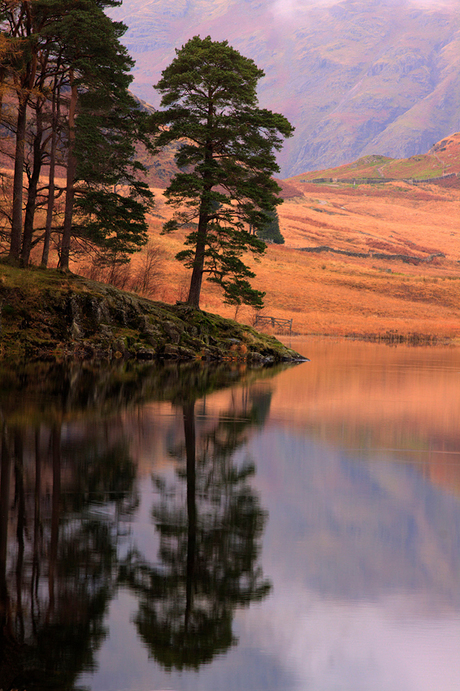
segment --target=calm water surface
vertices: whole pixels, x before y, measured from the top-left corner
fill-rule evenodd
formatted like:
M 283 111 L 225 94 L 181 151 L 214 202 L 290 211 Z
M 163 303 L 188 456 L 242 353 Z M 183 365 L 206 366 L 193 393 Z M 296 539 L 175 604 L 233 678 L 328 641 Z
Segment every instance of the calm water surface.
M 165 367 L 71 368 L 45 367 L 1 374 L 0 400 L 3 424 L 1 469 L 0 572 L 0 689 L 129 691 L 459 691 L 460 666 L 460 350 L 451 348 L 408 348 L 328 340 L 291 341 L 291 345 L 312 360 L 299 366 L 255 372 L 236 368 Z

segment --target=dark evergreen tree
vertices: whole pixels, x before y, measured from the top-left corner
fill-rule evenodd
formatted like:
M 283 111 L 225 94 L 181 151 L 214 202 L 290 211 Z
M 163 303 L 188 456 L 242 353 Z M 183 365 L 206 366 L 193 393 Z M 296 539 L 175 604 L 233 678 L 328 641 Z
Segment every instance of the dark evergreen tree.
M 103 7 L 121 4 L 112 0 L 75 0 L 65 4 L 67 9 L 50 29 L 63 49 L 68 71 L 70 89 L 66 205 L 60 259 L 61 268 L 68 269 L 72 235 L 97 247 L 101 257 L 107 261 L 125 261 L 128 255 L 142 246 L 147 240 L 146 210 L 152 201 L 152 195 L 146 184 L 140 180 L 141 165 L 135 161 L 135 144 L 141 139 L 147 146 L 146 117 L 128 90 L 132 78 L 129 72 L 134 64 L 119 40 L 127 28 L 121 23 L 112 21 L 103 11 Z M 46 5 L 50 3 L 59 4 L 63 0 L 38 0 Z
M 270 220 L 266 223 L 259 227 L 256 231 L 258 237 L 266 242 L 269 242 L 277 244 L 284 244 L 285 240 L 280 230 L 278 212 L 275 210 L 269 214 Z
M 44 242 L 42 264 L 47 264 L 53 218 L 57 219 L 55 231 L 59 233 L 60 267 L 68 270 L 71 248 L 83 243 L 85 250 L 94 249 L 107 261 L 126 261 L 129 254 L 142 246 L 147 240 L 146 212 L 154 197 L 140 176 L 141 167 L 135 160 L 135 147 L 138 139 L 148 146 L 145 122 L 147 118 L 129 92 L 133 62 L 119 41 L 127 26 L 109 19 L 103 9 L 121 4 L 118 0 L 38 0 L 20 1 L 0 0 L 0 20 L 4 40 L 12 42 L 16 50 L 8 48 L 0 77 L 1 84 L 7 84 L 17 96 L 17 120 L 14 131 L 16 141 L 10 258 L 27 266 L 36 231 Z M 65 190 L 56 190 L 54 175 L 57 156 L 67 172 Z M 49 165 L 48 195 L 42 188 L 40 201 L 37 196 L 37 187 L 43 162 Z M 37 204 L 47 204 L 46 226 L 38 229 L 33 225 Z M 28 173 L 28 193 L 24 226 L 22 193 L 24 168 Z M 64 192 L 65 206 L 63 217 L 56 213 L 55 198 Z M 28 141 L 30 147 L 29 166 L 24 148 Z
M 2 42 L 8 46 L 2 57 L 2 86 L 8 88 L 12 98 L 16 100 L 16 111 L 14 119 L 15 136 L 13 185 L 12 189 L 11 232 L 9 254 L 10 260 L 14 262 L 19 260 L 22 236 L 23 212 L 23 180 L 25 160 L 25 145 L 28 105 L 34 87 L 38 64 L 37 59 L 37 44 L 34 33 L 34 25 L 29 2 L 2 0 L 0 4 L 0 27 L 3 35 Z
M 157 146 L 162 147 L 174 142 L 181 143 L 175 160 L 181 170 L 172 181 L 165 193 L 169 203 L 178 208 L 172 220 L 165 224 L 163 232 L 170 232 L 181 226 L 194 225 L 185 242 L 187 248 L 176 256 L 193 270 L 187 303 L 198 309 L 203 275 L 223 288 L 225 302 L 238 305 L 244 303 L 261 308 L 264 293 L 253 289 L 247 279 L 255 276 L 241 258 L 247 251 L 257 256 L 264 252 L 265 244 L 250 232 L 250 227 L 260 227 L 269 220 L 269 215 L 281 201 L 277 195 L 279 188 L 272 176 L 278 169 L 274 152 L 281 148 L 283 138 L 291 135 L 294 129 L 283 116 L 258 107 L 256 91 L 257 82 L 264 74 L 253 62 L 228 45 L 228 41 L 218 42 L 196 36 L 176 52 L 176 57 L 164 71 L 156 87 L 162 95 L 161 105 L 165 110 L 158 112 L 155 119 L 159 129 L 156 139 Z

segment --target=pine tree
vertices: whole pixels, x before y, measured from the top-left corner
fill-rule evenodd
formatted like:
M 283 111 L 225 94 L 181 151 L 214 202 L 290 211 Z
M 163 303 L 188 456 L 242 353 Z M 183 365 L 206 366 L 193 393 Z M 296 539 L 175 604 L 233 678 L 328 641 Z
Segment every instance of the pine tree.
M 115 1 L 73 0 L 73 8 L 63 19 L 58 29 L 69 67 L 71 91 L 70 112 L 75 108 L 74 122 L 69 121 L 68 173 L 64 225 L 60 261 L 61 268 L 68 270 L 71 234 L 98 248 L 100 258 L 107 261 L 125 261 L 129 255 L 147 241 L 147 227 L 145 213 L 152 200 L 152 196 L 146 184 L 140 181 L 139 174 L 143 167 L 135 161 L 135 143 L 140 140 L 147 144 L 145 121 L 147 117 L 127 90 L 132 79 L 129 73 L 134 64 L 119 40 L 126 29 L 125 25 L 112 21 L 102 10 L 102 6 L 115 6 Z
M 280 230 L 278 213 L 275 209 L 269 215 L 270 218 L 268 222 L 256 229 L 257 236 L 266 242 L 278 244 L 284 244 L 285 240 Z
M 258 107 L 256 91 L 257 81 L 265 75 L 253 62 L 228 45 L 228 41 L 218 42 L 196 36 L 176 52 L 176 57 L 164 71 L 156 87 L 162 95 L 161 105 L 165 110 L 158 112 L 155 119 L 159 130 L 155 140 L 158 147 L 166 146 L 172 142 L 180 142 L 176 160 L 181 171 L 174 178 L 165 193 L 170 204 L 177 208 L 172 220 L 165 224 L 164 233 L 193 223 L 193 230 L 186 236 L 186 248 L 176 256 L 192 270 L 187 304 L 199 308 L 203 274 L 223 289 L 225 302 L 237 305 L 243 303 L 261 307 L 264 293 L 252 288 L 248 280 L 255 275 L 242 260 L 243 253 L 249 252 L 256 256 L 264 252 L 265 244 L 249 231 L 251 227 L 259 227 L 269 221 L 269 215 L 281 201 L 277 195 L 279 188 L 272 176 L 278 169 L 274 152 L 282 147 L 282 138 L 292 136 L 293 128 L 284 116 Z
M 8 83 L 11 93 L 15 95 L 17 103 L 15 123 L 15 143 L 12 205 L 11 218 L 11 233 L 9 255 L 9 259 L 14 262 L 19 260 L 22 236 L 23 202 L 23 180 L 25 160 L 25 146 L 28 104 L 33 90 L 37 68 L 37 55 L 33 21 L 29 2 L 17 0 L 1 0 L 0 5 L 0 18 L 4 36 L 3 40 L 10 44 L 11 48 L 5 55 L 2 66 L 2 81 Z
M 20 37 L 20 57 L 8 67 L 18 98 L 12 229 L 9 258 L 27 265 L 33 241 L 35 212 L 38 204 L 47 203 L 46 226 L 42 229 L 43 249 L 42 264 L 47 265 L 55 206 L 55 195 L 64 192 L 65 210 L 60 232 L 60 268 L 68 271 L 71 249 L 76 243 L 95 251 L 106 261 L 127 261 L 128 255 L 145 244 L 147 237 L 146 211 L 152 202 L 152 194 L 140 177 L 142 167 L 135 162 L 135 146 L 139 139 L 148 145 L 146 119 L 128 90 L 133 62 L 119 41 L 127 27 L 104 14 L 104 8 L 120 5 L 119 0 L 0 0 L 0 19 L 7 38 Z M 32 163 L 28 176 L 28 193 L 24 226 L 22 197 L 23 175 L 26 158 L 25 145 L 28 126 Z M 49 165 L 48 194 L 37 201 L 37 185 L 43 161 Z M 54 172 L 58 156 L 67 171 L 65 190 L 56 190 Z

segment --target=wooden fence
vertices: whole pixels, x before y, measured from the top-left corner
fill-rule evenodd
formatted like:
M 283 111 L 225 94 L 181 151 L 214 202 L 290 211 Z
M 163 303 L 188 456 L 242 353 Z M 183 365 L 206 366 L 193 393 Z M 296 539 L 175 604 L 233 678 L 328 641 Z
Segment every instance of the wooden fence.
M 254 326 L 271 325 L 274 329 L 276 328 L 285 329 L 289 328 L 289 334 L 292 335 L 292 325 L 293 319 L 282 319 L 270 316 L 260 315 L 255 315 Z

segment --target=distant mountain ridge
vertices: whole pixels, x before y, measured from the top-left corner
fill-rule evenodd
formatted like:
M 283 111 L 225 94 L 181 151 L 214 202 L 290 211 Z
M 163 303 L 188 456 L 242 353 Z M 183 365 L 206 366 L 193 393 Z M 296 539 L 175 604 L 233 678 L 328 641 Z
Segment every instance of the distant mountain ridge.
M 433 181 L 449 183 L 451 177 L 456 179 L 451 182 L 460 189 L 460 131 L 443 139 L 432 146 L 427 153 L 414 155 L 408 158 L 396 159 L 378 155 L 367 155 L 351 163 L 341 165 L 337 167 L 304 173 L 289 180 L 284 184 L 300 182 L 325 181 L 347 182 L 352 181 L 361 182 L 370 181 L 381 182 L 399 180 L 409 180 L 419 182 L 428 182 Z
M 125 0 L 121 7 L 111 11 L 111 16 L 125 22 L 129 28 L 124 41 L 135 61 L 133 92 L 156 107 L 159 99 L 152 87 L 174 56 L 174 48 L 182 46 L 192 35 L 210 35 L 217 40 L 226 39 L 244 55 L 253 59 L 266 73 L 259 90 L 261 105 L 283 113 L 296 127 L 295 137 L 287 142 L 279 159 L 283 177 L 334 166 L 371 154 L 402 158 L 425 152 L 432 144 L 460 128 L 460 0 L 435 7 L 415 4 L 409 0 L 346 0 L 324 4 L 276 0 L 177 0 L 172 4 L 161 0 Z

